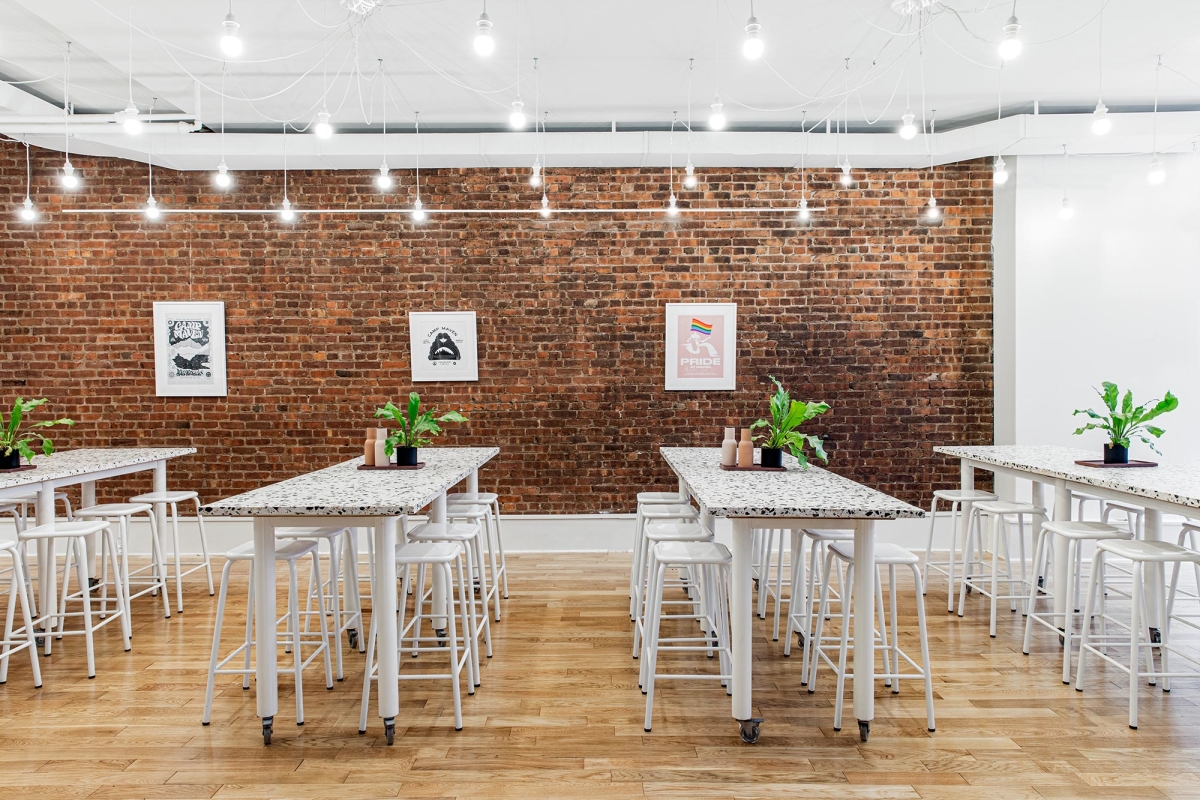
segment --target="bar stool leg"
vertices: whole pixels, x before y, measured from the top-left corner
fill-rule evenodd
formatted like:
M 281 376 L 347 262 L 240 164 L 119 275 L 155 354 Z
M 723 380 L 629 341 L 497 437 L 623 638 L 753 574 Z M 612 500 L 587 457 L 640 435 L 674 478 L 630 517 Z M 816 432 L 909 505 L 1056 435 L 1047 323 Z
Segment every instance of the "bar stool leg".
M 847 656 L 852 602 L 851 598 L 844 598 L 842 602 L 842 627 L 839 651 L 839 661 L 835 705 L 835 721 L 834 728 L 835 732 L 841 730 Z M 853 586 L 853 576 L 854 566 L 851 561 L 846 568 L 844 585 Z
M 1080 549 L 1078 541 L 1073 539 L 1068 542 L 1067 571 L 1067 585 L 1064 595 L 1066 601 L 1063 607 L 1064 611 L 1063 630 L 1063 645 L 1064 653 L 1062 675 L 1063 684 L 1070 684 L 1070 674 L 1074 616 L 1074 603 L 1072 598 L 1078 599 L 1077 586 L 1081 570 L 1077 567 L 1072 570 L 1070 565 L 1078 565 Z M 1089 627 L 1085 616 L 1084 627 Z M 1138 605 L 1135 599 L 1133 605 Z
M 291 640 L 295 679 L 296 711 L 296 724 L 301 727 L 304 723 L 302 677 L 302 661 L 300 641 L 299 599 L 297 570 L 295 560 L 288 560 L 289 574 L 288 616 Z M 274 653 L 267 654 L 259 653 L 258 658 L 275 657 Z
M 951 503 L 951 537 L 948 567 L 948 598 L 947 613 L 954 613 L 954 588 L 956 568 L 956 560 L 958 541 L 958 521 L 962 512 L 961 503 Z M 966 565 L 965 557 L 963 563 L 964 570 Z M 924 589 L 927 593 L 927 582 Z
M 1131 631 L 1130 638 L 1131 644 L 1129 694 L 1129 728 L 1137 729 L 1137 711 L 1139 682 L 1137 678 L 1139 660 L 1139 645 L 1142 622 L 1141 615 L 1141 603 L 1137 602 L 1136 598 L 1142 596 L 1144 589 L 1143 564 L 1137 561 L 1133 565 L 1133 581 L 1132 592 L 1134 600 L 1131 604 Z
M 370 701 L 370 689 L 372 677 L 374 670 L 374 659 L 378 621 L 378 615 L 372 614 L 369 630 L 366 639 L 366 653 L 364 682 L 361 700 L 359 727 L 359 734 L 364 735 L 367 731 L 367 719 Z
M 201 503 L 198 496 L 194 500 L 196 507 L 196 515 L 199 531 L 202 554 L 204 560 L 206 573 L 208 590 L 209 596 L 213 596 L 214 590 L 213 577 L 206 533 L 201 512 Z
M 455 730 L 459 732 L 462 728 L 461 691 L 460 682 L 461 668 L 458 656 L 458 643 L 456 617 L 453 606 L 453 591 L 454 583 L 449 564 L 440 564 L 435 567 L 443 571 L 446 596 L 449 655 L 451 662 L 452 695 L 453 699 Z M 456 559 L 455 563 L 457 570 L 461 604 L 470 603 L 474 609 L 474 600 L 468 597 L 462 559 Z M 466 629 L 464 639 L 464 643 L 467 648 L 471 648 L 471 629 Z M 469 658 L 465 659 L 469 665 L 473 659 Z M 485 616 L 488 611 L 485 606 Z M 472 680 L 469 674 L 468 681 Z
M 173 555 L 175 570 L 175 577 L 177 597 L 177 607 L 178 613 L 183 613 L 184 609 L 183 602 L 182 579 L 181 560 L 178 527 L 178 512 L 177 503 L 170 503 L 171 512 L 172 540 Z
M 322 601 L 318 616 L 321 640 L 319 647 L 323 648 L 326 683 L 327 690 L 332 690 L 334 685 L 329 644 L 329 630 Z M 319 594 L 324 590 L 320 589 L 323 585 L 319 562 L 319 547 L 312 552 L 312 573 L 315 577 Z M 300 649 L 300 643 L 299 634 L 297 634 L 297 653 Z M 297 684 L 301 677 L 297 674 Z
M 804 565 L 804 542 L 805 538 L 802 532 L 794 529 L 791 533 L 791 543 L 790 547 L 792 563 L 792 576 L 790 585 L 789 606 L 784 637 L 785 641 L 783 655 L 788 658 L 791 652 L 792 634 L 797 630 L 796 625 L 797 602 L 808 603 L 807 595 L 801 598 L 800 593 L 803 581 Z
M 897 609 L 896 569 L 894 564 L 888 564 L 889 582 L 889 598 L 891 625 L 892 662 L 898 675 L 901 671 L 901 660 L 899 644 L 899 633 Z M 899 693 L 901 681 L 897 678 L 893 682 L 893 693 Z M 923 605 L 923 601 L 918 593 L 918 604 Z
M 923 598 L 923 592 L 917 591 L 917 609 L 922 661 L 922 668 L 924 675 L 925 692 L 927 712 L 927 727 L 929 732 L 934 732 L 936 728 L 933 703 L 932 672 L 929 653 L 928 636 Z M 920 587 L 921 577 L 915 565 L 911 565 L 914 575 L 914 580 Z
M 212 645 L 206 686 L 202 725 L 207 726 L 211 723 L 211 713 L 213 701 L 220 642 L 229 584 L 229 575 L 233 561 L 227 560 L 223 568 L 220 584 L 220 592 L 218 597 Z M 248 609 L 248 619 L 251 614 Z

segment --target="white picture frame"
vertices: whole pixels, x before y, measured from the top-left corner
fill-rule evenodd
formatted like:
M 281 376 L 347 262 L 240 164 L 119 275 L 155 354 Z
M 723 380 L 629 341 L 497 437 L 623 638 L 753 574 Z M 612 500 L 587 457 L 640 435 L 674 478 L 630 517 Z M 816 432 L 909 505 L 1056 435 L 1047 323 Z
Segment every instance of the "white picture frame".
M 409 312 L 412 382 L 456 381 L 469 382 L 478 381 L 478 357 L 476 311 L 461 311 L 457 312 Z
M 737 307 L 735 303 L 667 303 L 665 307 L 665 389 L 669 391 L 727 391 L 736 389 L 737 323 Z
M 224 303 L 219 301 L 198 302 L 154 302 L 153 308 L 156 395 L 170 397 L 201 396 L 227 396 L 225 325 Z

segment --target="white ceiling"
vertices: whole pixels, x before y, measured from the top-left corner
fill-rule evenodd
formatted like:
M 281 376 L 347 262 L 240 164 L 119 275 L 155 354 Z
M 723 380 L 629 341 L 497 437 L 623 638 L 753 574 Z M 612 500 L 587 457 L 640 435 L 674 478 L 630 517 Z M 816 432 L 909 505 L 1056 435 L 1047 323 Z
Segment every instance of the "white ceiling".
M 487 5 L 497 44 L 491 58 L 476 57 L 470 44 L 482 2 L 461 0 L 386 0 L 366 18 L 349 13 L 335 0 L 234 0 L 245 48 L 242 57 L 230 61 L 224 85 L 226 129 L 248 134 L 234 151 L 264 158 L 272 147 L 250 144 L 250 134 L 269 132 L 275 142 L 284 119 L 304 128 L 325 102 L 340 130 L 379 131 L 385 90 L 390 127 L 411 126 L 417 110 L 425 131 L 502 131 L 518 86 L 527 111 L 547 111 L 550 130 L 637 131 L 669 128 L 673 112 L 688 118 L 689 59 L 696 59 L 691 75 L 691 112 L 699 131 L 718 88 L 733 130 L 707 147 L 736 156 L 738 131 L 795 131 L 805 116 L 809 125 L 847 114 L 851 131 L 891 133 L 908 103 L 917 115 L 935 110 L 941 131 L 994 118 L 1001 84 L 1006 115 L 1027 112 L 1037 100 L 1043 112 L 1082 112 L 1094 107 L 1100 87 L 1100 7 L 1103 13 L 1103 98 L 1114 111 L 1146 110 L 1153 103 L 1156 59 L 1161 54 L 1160 108 L 1200 109 L 1200 1 L 1181 0 L 1024 0 L 1017 6 L 1025 52 L 1000 72 L 995 49 L 1012 0 L 947 0 L 923 22 L 893 13 L 889 0 L 756 0 L 754 11 L 763 28 L 765 58 L 751 63 L 740 54 L 749 0 L 492 0 Z M 130 6 L 133 18 L 133 96 L 142 110 L 157 96 L 156 110 L 199 115 L 209 130 L 221 127 L 222 62 L 218 43 L 225 0 L 0 0 L 0 74 L 9 81 L 31 81 L 0 97 L 9 112 L 46 114 L 54 108 L 23 97 L 25 92 L 61 104 L 64 42 L 72 41 L 71 93 L 77 112 L 114 112 L 128 103 Z M 215 148 L 211 137 L 195 133 L 161 150 L 208 155 Z M 135 155 L 126 142 L 81 134 L 80 149 Z M 1176 123 L 1176 137 L 1196 134 L 1190 113 Z M 61 148 L 61 137 L 33 136 L 34 141 Z M 387 81 L 377 79 L 378 58 L 384 60 Z M 379 151 L 364 138 L 354 149 Z

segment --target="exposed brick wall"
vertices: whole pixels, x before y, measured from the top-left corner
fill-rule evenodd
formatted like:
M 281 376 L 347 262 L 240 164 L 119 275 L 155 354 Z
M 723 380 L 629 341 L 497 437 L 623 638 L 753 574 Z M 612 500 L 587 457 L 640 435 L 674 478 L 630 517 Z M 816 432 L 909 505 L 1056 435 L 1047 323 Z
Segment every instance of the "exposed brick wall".
M 831 469 L 915 503 L 957 478 L 953 464 L 930 453 L 937 442 L 990 443 L 992 423 L 991 193 L 989 168 L 980 160 L 936 169 L 934 187 L 946 221 L 932 228 L 920 219 L 929 186 L 927 172 L 871 170 L 852 191 L 839 188 L 830 170 L 808 172 L 819 214 L 804 228 L 789 214 L 651 215 L 437 216 L 416 228 L 403 216 L 310 215 L 291 225 L 270 216 L 171 215 L 153 224 L 140 216 L 67 213 L 60 209 L 141 205 L 146 197 L 145 165 L 73 156 L 85 188 L 64 198 L 55 181 L 62 155 L 34 149 L 34 199 L 44 217 L 32 226 L 12 214 L 24 196 L 24 148 L 7 142 L 0 149 L 0 224 L 5 242 L 0 272 L 0 400 L 42 395 L 81 424 L 55 437 L 60 446 L 192 444 L 200 455 L 171 465 L 171 485 L 196 487 L 205 499 L 226 496 L 355 455 L 372 408 L 409 392 L 408 310 L 473 309 L 479 314 L 480 382 L 417 385 L 432 405 L 466 410 L 471 424 L 451 427 L 446 444 L 499 444 L 503 456 L 482 478 L 502 493 L 508 511 L 530 513 L 629 511 L 636 490 L 672 483 L 657 445 L 716 445 L 726 421 L 750 422 L 765 412 L 766 374 L 778 375 L 800 398 L 825 400 L 834 409 L 811 428 L 831 438 Z M 221 299 L 227 304 L 228 398 L 155 398 L 151 306 L 153 300 Z M 661 348 L 665 301 L 737 301 L 739 349 L 737 392 L 665 392 Z M 578 169 L 549 173 L 552 202 L 579 207 L 665 205 L 666 171 Z M 434 170 L 421 173 L 426 207 L 535 209 L 539 199 L 516 170 Z M 278 207 L 281 173 L 239 173 L 229 196 L 216 193 L 207 174 L 155 170 L 155 194 L 165 206 Z M 703 200 L 681 191 L 682 202 L 732 207 L 796 203 L 800 186 L 794 169 L 702 169 Z M 381 208 L 383 198 L 361 172 L 292 172 L 288 191 L 296 207 Z M 397 172 L 396 208 L 411 203 L 411 174 Z

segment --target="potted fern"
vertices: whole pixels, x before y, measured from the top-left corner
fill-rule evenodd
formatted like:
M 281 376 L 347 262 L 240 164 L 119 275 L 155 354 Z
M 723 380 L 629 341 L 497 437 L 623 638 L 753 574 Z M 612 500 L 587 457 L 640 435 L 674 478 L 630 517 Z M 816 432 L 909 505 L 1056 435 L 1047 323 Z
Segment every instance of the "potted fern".
M 828 411 L 830 407 L 824 402 L 807 402 L 792 400 L 789 393 L 776 378 L 768 376 L 777 389 L 769 401 L 771 420 L 759 419 L 751 425 L 751 429 L 766 428 L 766 433 L 757 435 L 755 440 L 761 440 L 761 466 L 781 468 L 783 449 L 789 450 L 803 469 L 808 467 L 808 459 L 804 451 L 805 445 L 811 447 L 816 456 L 827 464 L 828 458 L 820 438 L 814 435 L 800 433 L 798 429 L 802 424 Z
M 432 410 L 422 411 L 419 395 L 412 391 L 406 408 L 401 408 L 388 401 L 384 407 L 376 409 L 375 418 L 389 418 L 398 424 L 399 428 L 390 432 L 386 440 L 385 451 L 389 457 L 395 452 L 397 456 L 397 464 L 401 466 L 417 466 L 417 448 L 429 446 L 433 437 L 443 432 L 440 423 L 451 422 L 466 422 L 468 417 L 457 411 L 449 411 L 439 416 Z
M 28 424 L 23 431 L 22 426 L 30 412 L 47 402 L 46 398 L 25 400 L 18 397 L 7 420 L 0 411 L 0 470 L 12 470 L 20 468 L 20 460 L 23 456 L 31 464 L 35 453 L 29 442 L 36 441 L 40 442 L 40 449 L 46 455 L 51 455 L 54 451 L 52 442 L 37 430 L 59 425 L 73 426 L 74 421 L 70 419 L 45 420 Z
M 1103 390 L 1096 390 L 1104 402 L 1108 413 L 1102 414 L 1090 409 L 1074 410 L 1074 415 L 1086 414 L 1092 421 L 1077 429 L 1073 434 L 1080 435 L 1091 430 L 1101 430 L 1108 434 L 1109 440 L 1104 446 L 1104 464 L 1128 464 L 1128 447 L 1132 439 L 1137 438 L 1157 453 L 1161 453 L 1148 436 L 1158 439 L 1165 431 L 1158 427 L 1146 424 L 1151 420 L 1178 407 L 1178 399 L 1167 391 L 1163 399 L 1150 401 L 1135 407 L 1132 392 L 1127 390 L 1122 399 L 1117 384 L 1110 382 L 1102 382 Z

